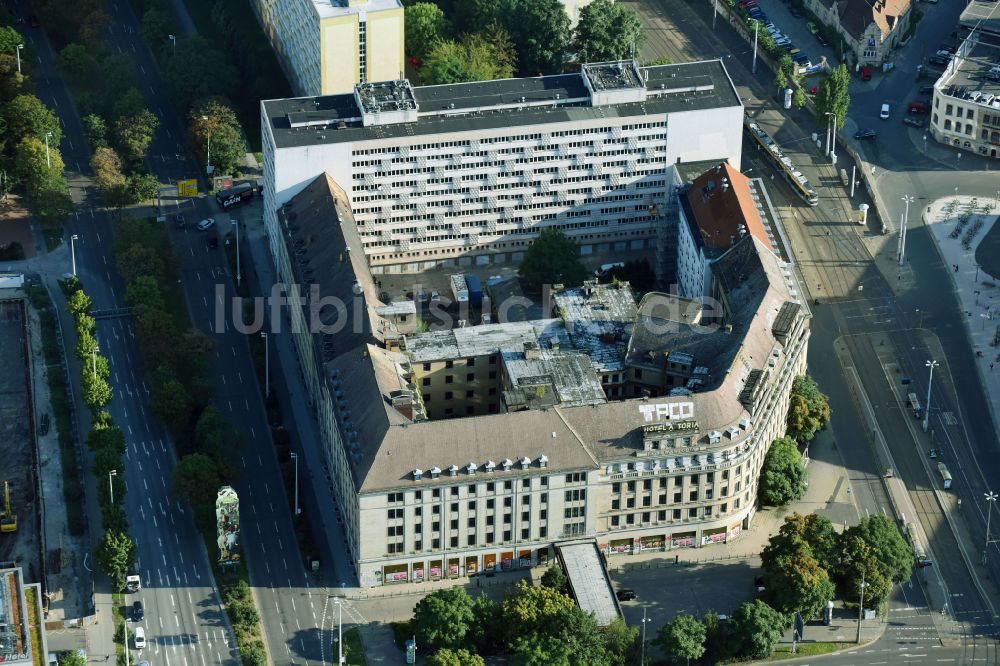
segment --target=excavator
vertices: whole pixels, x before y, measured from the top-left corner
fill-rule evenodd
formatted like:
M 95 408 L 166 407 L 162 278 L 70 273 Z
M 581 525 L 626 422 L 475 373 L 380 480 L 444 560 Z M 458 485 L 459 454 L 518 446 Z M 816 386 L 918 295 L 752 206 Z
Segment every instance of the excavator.
M 4 500 L 3 511 L 0 515 L 0 532 L 4 533 L 15 532 L 17 529 L 17 517 L 12 511 L 10 497 L 9 481 L 4 481 Z

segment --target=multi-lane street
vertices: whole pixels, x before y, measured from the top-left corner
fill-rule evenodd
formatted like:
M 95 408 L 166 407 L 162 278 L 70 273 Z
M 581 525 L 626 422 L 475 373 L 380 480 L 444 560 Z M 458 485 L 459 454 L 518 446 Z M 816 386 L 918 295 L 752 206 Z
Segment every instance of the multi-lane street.
M 807 210 L 778 182 L 769 189 L 777 202 L 811 301 L 815 299 L 809 370 L 830 396 L 834 416 L 832 428 L 860 508 L 921 522 L 937 559 L 934 570 L 923 569 L 915 580 L 934 593 L 935 578 L 942 581 L 948 598 L 914 599 L 913 590 L 893 605 L 916 610 L 892 613 L 894 630 L 864 653 L 886 655 L 905 645 L 903 628 L 937 637 L 938 647 L 955 651 L 955 656 L 935 653 L 934 657 L 962 662 L 995 657 L 996 622 L 982 570 L 962 557 L 957 540 L 980 539 L 986 521 L 979 522 L 980 489 L 1000 486 L 1000 479 L 989 479 L 999 471 L 977 464 L 996 448 L 996 437 L 965 332 L 962 313 L 949 286 L 951 279 L 927 236 L 919 230 L 910 237 L 910 268 L 893 285 L 873 258 L 875 226 L 862 227 L 851 221 L 853 209 L 863 201 L 871 202 L 863 190 L 852 200 L 809 138 L 811 132 L 821 131 L 807 112 L 784 111 L 771 101 L 773 73 L 758 64 L 756 77 L 751 71 L 751 48 L 734 34 L 724 19 L 719 19 L 713 32 L 711 4 L 693 5 L 667 0 L 631 4 L 653 29 L 643 57 L 669 56 L 677 60 L 722 57 L 751 114 L 783 147 L 786 153 L 819 188 L 820 206 Z M 989 174 L 942 172 L 943 166 L 932 161 L 927 172 L 912 168 L 913 162 L 927 163 L 917 147 L 922 135 L 904 127 L 898 119 L 879 125 L 878 146 L 884 146 L 885 161 L 877 161 L 875 186 L 892 183 L 890 217 L 902 214 L 902 194 L 922 195 L 927 203 L 952 192 L 958 178 L 964 193 L 986 195 L 996 190 L 985 182 Z M 956 480 L 956 494 L 966 500 L 962 515 L 951 515 L 952 506 L 939 503 L 933 491 L 941 481 L 926 459 L 929 447 L 921 438 L 920 426 L 895 395 L 897 372 L 914 378 L 914 388 L 922 397 L 927 390 L 925 360 L 947 358 L 937 375 L 931 417 L 939 442 L 976 480 Z M 876 98 L 890 97 L 897 108 L 918 85 L 912 75 L 923 54 L 918 44 L 932 44 L 952 31 L 960 8 L 940 6 L 933 21 L 925 21 L 911 47 L 896 63 L 897 72 L 866 87 L 858 80 L 845 135 L 878 122 Z M 886 441 L 917 516 L 895 515 L 877 448 Z M 752 177 L 764 177 L 771 169 L 751 151 L 744 153 L 743 170 L 753 168 Z M 877 428 L 871 428 L 864 413 L 865 403 L 877 413 Z M 975 159 L 962 158 L 964 167 L 982 168 Z M 906 170 L 905 186 L 894 183 L 903 177 L 888 170 Z M 841 663 L 861 663 L 856 655 L 848 655 Z M 918 650 L 908 651 L 917 662 Z
M 320 663 L 329 658 L 330 603 L 322 577 L 308 578 L 299 551 L 246 339 L 230 325 L 215 331 L 216 309 L 235 295 L 222 249 L 208 249 L 204 236 L 192 228 L 199 218 L 215 216 L 225 234 L 230 220 L 207 198 L 186 201 L 189 228 L 170 232 L 193 325 L 212 336 L 217 346 L 209 367 L 216 391 L 216 407 L 243 432 L 244 446 L 233 457 L 239 476 L 234 484 L 241 498 L 243 545 L 269 651 L 274 663 Z M 221 607 L 208 559 L 218 554 L 205 547 L 188 511 L 170 499 L 171 470 L 176 461 L 170 438 L 150 413 L 148 388 L 134 341 L 134 328 L 129 318 L 100 319 L 97 332 L 102 352 L 110 359 L 115 398 L 109 409 L 126 434 L 128 445 L 125 479 L 128 489 L 127 506 L 144 587 L 134 598 L 144 601 L 147 651 L 174 663 L 235 663 L 237 656 L 232 633 Z M 56 111 L 63 125 L 62 151 L 78 212 L 66 231 L 79 237 L 75 244 L 78 271 L 98 311 L 124 307 L 124 288 L 113 267 L 113 225 L 109 214 L 101 209 L 89 177 L 89 154 L 81 125 L 42 30 L 25 29 L 38 58 L 35 79 L 40 99 Z M 184 154 L 182 127 L 172 112 L 154 61 L 138 36 L 138 24 L 127 2 L 110 2 L 109 11 L 114 18 L 108 30 L 109 48 L 131 55 L 147 104 L 161 122 L 146 163 L 163 184 L 198 175 L 198 170 Z M 27 4 L 13 8 L 22 15 L 28 13 Z

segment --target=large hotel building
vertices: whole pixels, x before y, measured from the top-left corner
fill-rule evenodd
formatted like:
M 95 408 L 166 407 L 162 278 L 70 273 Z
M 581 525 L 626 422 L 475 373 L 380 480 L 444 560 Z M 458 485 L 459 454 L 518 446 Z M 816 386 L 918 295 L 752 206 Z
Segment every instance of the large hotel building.
M 760 465 L 769 443 L 783 434 L 791 380 L 805 371 L 810 317 L 766 190 L 739 172 L 743 107 L 720 61 L 641 68 L 630 62 L 585 65 L 579 74 L 422 88 L 398 81 L 357 86 L 355 94 L 264 102 L 265 218 L 279 281 L 301 286 L 287 294 L 295 347 L 322 433 L 320 442 L 362 585 L 431 579 L 534 564 L 547 559 L 554 543 L 589 537 L 608 553 L 695 547 L 736 538 L 753 518 Z M 588 253 L 637 250 L 654 255 L 661 290 L 638 295 L 627 282 L 552 288 L 539 316 L 472 326 L 439 326 L 434 304 L 386 300 L 377 276 L 454 267 L 457 273 L 517 262 L 540 228 L 560 227 Z M 339 299 L 343 307 L 318 309 L 318 297 Z

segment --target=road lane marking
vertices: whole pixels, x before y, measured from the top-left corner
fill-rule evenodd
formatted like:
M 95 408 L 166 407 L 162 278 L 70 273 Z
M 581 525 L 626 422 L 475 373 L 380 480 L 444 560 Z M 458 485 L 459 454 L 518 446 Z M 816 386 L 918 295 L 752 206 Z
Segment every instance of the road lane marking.
M 245 383 L 244 382 L 241 372 L 238 372 L 238 377 L 241 384 Z

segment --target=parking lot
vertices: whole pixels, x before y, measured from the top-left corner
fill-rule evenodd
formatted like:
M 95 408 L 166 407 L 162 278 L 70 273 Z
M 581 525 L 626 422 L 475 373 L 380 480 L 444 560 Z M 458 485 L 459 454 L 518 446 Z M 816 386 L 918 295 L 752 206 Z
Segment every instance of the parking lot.
M 792 12 L 799 13 L 788 4 L 777 0 L 755 0 L 759 9 L 764 13 L 767 22 L 771 22 L 780 33 L 788 38 L 795 47 L 808 56 L 812 64 L 817 65 L 825 63 L 831 67 L 836 67 L 839 63 L 831 46 L 823 46 L 818 39 L 807 29 L 805 16 L 794 17 Z

